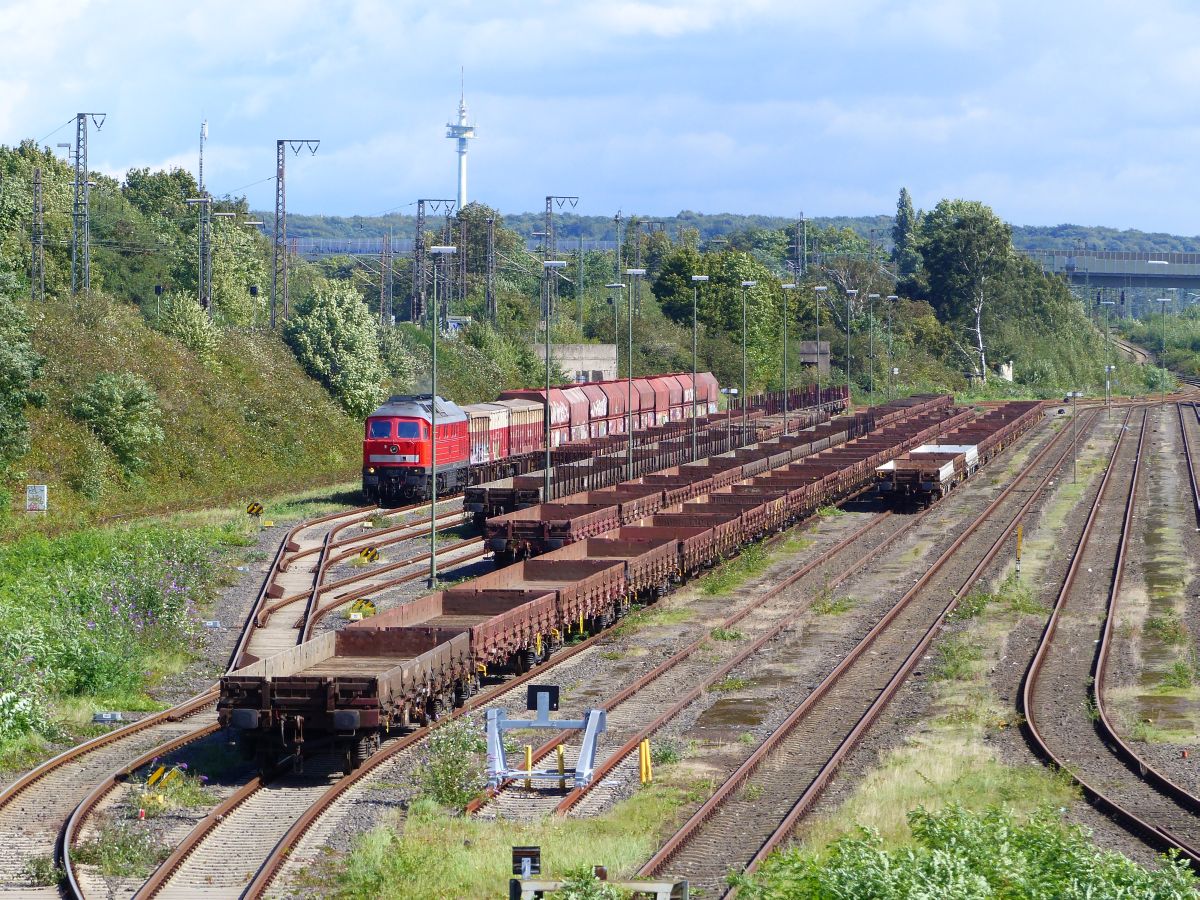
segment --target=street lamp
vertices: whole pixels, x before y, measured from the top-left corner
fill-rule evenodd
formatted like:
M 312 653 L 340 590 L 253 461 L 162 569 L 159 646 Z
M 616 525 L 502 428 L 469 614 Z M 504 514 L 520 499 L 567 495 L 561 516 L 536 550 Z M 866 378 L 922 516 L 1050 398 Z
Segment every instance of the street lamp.
M 747 290 L 756 286 L 757 282 L 753 280 L 744 280 L 741 282 L 743 306 L 742 339 L 742 380 L 741 389 L 742 395 L 741 400 L 743 424 L 742 441 L 745 441 L 748 427 L 747 386 Z
M 821 300 L 824 294 L 827 290 L 827 286 L 823 285 L 818 285 L 814 287 L 815 294 L 816 344 L 817 397 L 818 408 L 823 408 L 822 400 L 821 385 L 820 356 L 821 358 L 820 337 L 820 316 Z
M 1109 307 L 1115 306 L 1115 301 L 1101 301 L 1101 305 L 1105 307 L 1105 406 L 1108 406 L 1110 402 L 1110 383 L 1111 373 L 1114 367 L 1110 365 L 1110 352 L 1111 348 L 1110 325 L 1110 312 Z
M 696 386 L 698 363 L 697 338 L 698 324 L 698 296 L 699 284 L 709 282 L 709 275 L 692 275 L 691 280 L 693 284 L 693 349 L 692 384 L 692 412 L 691 435 L 692 462 L 696 461 L 698 457 L 697 442 L 697 409 Z
M 617 351 L 618 363 L 615 377 L 619 379 L 619 339 L 618 316 L 620 302 L 628 285 L 622 282 L 613 282 L 606 285 L 606 289 L 619 291 L 615 299 L 610 297 L 609 302 L 613 304 L 614 312 L 614 347 Z M 627 434 L 632 431 L 632 415 L 627 399 Z M 628 463 L 630 473 L 629 477 L 632 478 L 632 457 L 630 448 Z M 630 352 L 627 359 L 627 370 L 632 368 L 632 356 Z
M 886 297 L 889 303 L 888 312 L 888 357 L 889 379 L 888 398 L 890 402 L 893 398 L 893 376 L 896 375 L 893 358 L 892 333 L 892 326 L 895 302 L 898 302 L 898 296 L 893 294 Z
M 435 264 L 433 284 L 433 314 L 430 319 L 431 325 L 431 400 L 430 407 L 431 429 L 431 486 L 430 523 L 430 565 L 429 588 L 435 591 L 437 587 L 436 528 L 436 512 L 438 483 L 437 460 L 437 340 L 440 327 L 438 299 L 438 285 L 437 268 Z M 436 245 L 430 247 L 429 252 L 437 258 L 455 254 L 458 249 L 454 246 Z
M 631 288 L 631 292 L 627 302 L 628 319 L 627 370 L 627 467 L 629 479 L 634 478 L 633 430 L 632 398 L 633 390 L 632 386 L 633 372 L 632 341 L 633 309 L 633 296 L 638 292 Z M 642 268 L 626 268 L 625 275 L 638 279 L 646 274 L 646 270 Z M 638 286 L 636 280 L 633 287 Z
M 1171 298 L 1157 298 L 1156 302 L 1162 304 L 1161 308 L 1162 312 L 1162 330 L 1160 352 L 1160 359 L 1162 371 L 1161 394 L 1161 401 L 1165 403 L 1165 390 L 1167 373 L 1165 361 L 1165 345 L 1166 323 L 1167 304 L 1171 303 Z
M 874 402 L 874 372 L 876 363 L 875 356 L 875 341 L 873 311 L 873 303 L 881 296 L 877 293 L 871 293 L 868 295 L 869 305 L 869 347 L 870 367 L 869 376 L 870 392 L 872 396 L 872 402 Z
M 544 329 L 545 341 L 544 347 L 545 365 L 545 453 L 543 503 L 549 503 L 551 499 L 551 405 L 550 401 L 551 379 L 551 338 L 550 331 L 551 319 L 549 279 L 557 274 L 557 270 L 564 268 L 568 264 L 562 260 L 544 260 L 543 265 Z
M 788 292 L 796 289 L 797 285 L 793 283 L 783 283 L 781 287 L 783 294 L 782 367 L 783 395 L 783 433 L 788 434 L 788 392 L 789 388 L 788 379 L 788 339 L 787 335 L 788 317 L 788 308 L 787 304 Z
M 845 292 L 847 297 L 846 304 L 846 347 L 845 376 L 847 396 L 847 401 L 848 405 L 850 401 L 850 372 L 851 350 L 850 338 L 851 316 L 851 303 L 857 297 L 858 290 L 854 289 L 849 289 Z

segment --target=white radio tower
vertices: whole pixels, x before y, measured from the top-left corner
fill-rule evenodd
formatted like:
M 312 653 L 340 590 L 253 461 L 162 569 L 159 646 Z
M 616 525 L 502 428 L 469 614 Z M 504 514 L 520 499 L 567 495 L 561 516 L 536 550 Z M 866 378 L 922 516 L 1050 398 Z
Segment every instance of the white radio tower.
M 458 157 L 458 186 L 457 209 L 461 211 L 468 204 L 467 189 L 467 164 L 468 140 L 476 138 L 474 125 L 467 124 L 467 110 L 465 102 L 465 86 L 460 88 L 460 101 L 457 123 L 448 123 L 446 137 L 456 140 Z

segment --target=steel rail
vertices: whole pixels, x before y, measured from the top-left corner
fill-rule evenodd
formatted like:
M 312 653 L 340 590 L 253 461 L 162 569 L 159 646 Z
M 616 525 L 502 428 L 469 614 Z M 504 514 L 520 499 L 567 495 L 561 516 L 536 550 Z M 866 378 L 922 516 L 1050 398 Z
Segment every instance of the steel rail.
M 1039 678 L 1076 576 L 1082 556 L 1103 500 L 1114 465 L 1110 462 L 1088 518 L 1035 655 L 1024 680 L 1021 697 L 1025 731 L 1036 753 L 1059 770 L 1067 772 L 1094 805 L 1113 816 L 1129 830 L 1160 849 L 1176 849 L 1195 864 L 1200 863 L 1200 851 L 1167 830 L 1146 820 L 1109 796 L 1067 765 L 1051 748 L 1039 729 L 1034 711 L 1034 698 Z M 1106 714 L 1099 707 L 1103 691 L 1097 694 L 1093 685 L 1091 696 L 1101 713 L 1096 725 L 1102 739 L 1122 762 L 1150 783 L 1152 787 L 1193 810 L 1200 810 L 1200 799 L 1186 792 L 1141 761 L 1116 734 Z M 1104 630 L 1093 666 L 1093 675 L 1099 675 L 1104 648 L 1111 635 L 1113 603 L 1119 587 L 1132 512 L 1146 424 L 1144 412 L 1134 475 L 1131 479 L 1113 573 L 1113 581 L 1107 601 Z M 1117 442 L 1117 448 L 1126 435 L 1123 427 Z M 1117 451 L 1114 447 L 1113 462 Z
M 379 763 L 402 751 L 406 747 L 392 746 L 373 756 L 363 767 L 333 786 L 313 806 L 281 839 L 272 858 L 267 860 L 245 894 L 247 898 L 259 897 L 269 886 L 291 851 L 312 825 L 328 807 Z M 607 629 L 551 658 L 550 665 L 556 665 L 589 646 L 608 633 Z M 866 523 L 840 543 L 847 544 L 860 537 L 891 514 L 886 513 Z M 549 666 L 542 666 L 497 687 L 504 691 L 516 687 L 534 675 L 544 672 Z M 726 620 L 727 625 L 735 624 L 755 609 L 753 605 Z M 480 694 L 478 698 L 481 704 L 490 703 L 495 697 Z M 465 709 L 453 711 L 453 717 L 469 710 Z M 819 565 L 819 561 L 807 567 L 809 571 Z M 808 572 L 801 572 L 792 579 L 797 580 Z
M 889 511 L 875 516 L 802 567 L 713 628 L 730 629 L 795 583 L 832 559 L 891 516 Z M 710 642 L 710 635 L 705 633 L 602 703 L 600 707 L 609 712 L 676 667 Z M 559 745 L 576 736 L 576 731 L 562 731 L 532 751 L 532 760 L 535 764 L 547 757 Z M 743 660 L 780 633 L 796 617 L 791 615 L 738 654 L 735 662 Z M 465 808 L 466 814 L 475 814 L 499 794 L 514 784 L 517 779 L 507 779 L 487 795 L 472 800 Z M 839 576 L 834 586 L 907 530 L 905 526 L 851 566 L 844 576 Z M 595 770 L 592 785 L 597 784 L 616 763 L 611 755 Z M 672 710 L 658 716 L 646 730 L 650 734 L 676 713 Z M 711 672 L 698 687 L 692 689 L 687 696 L 699 696 L 710 681 L 720 680 Z M 572 789 L 566 796 L 577 801 L 590 787 Z M 802 527 L 813 520 L 811 516 L 792 527 Z M 717 672 L 733 667 L 728 661 Z
M 708 674 L 680 700 L 611 754 L 595 770 L 592 781 L 586 786 L 572 789 L 555 808 L 555 815 L 564 815 L 589 792 L 637 746 L 641 739 L 652 734 L 677 715 L 729 671 L 761 649 L 795 621 L 805 610 L 799 610 L 787 617 L 717 670 Z M 867 523 L 850 536 L 828 550 L 716 627 L 728 629 L 818 567 L 823 565 L 890 514 L 885 512 L 880 518 Z M 609 712 L 654 682 L 707 643 L 708 636 L 701 637 L 603 703 L 602 708 Z M 836 587 L 923 520 L 933 510 L 932 506 L 907 519 L 905 525 L 840 573 L 828 586 Z M 578 736 L 575 732 L 563 731 L 532 750 L 532 763 L 540 762 L 551 754 L 559 744 Z M 474 815 L 492 799 L 513 785 L 518 779 L 506 779 L 498 788 L 470 802 L 464 811 Z M 863 488 L 837 502 L 847 502 L 870 488 Z M 797 527 L 811 521 L 810 517 L 792 527 Z
M 1176 410 L 1178 414 L 1180 430 L 1192 496 L 1197 528 L 1200 529 L 1200 485 L 1198 481 L 1183 411 L 1183 403 L 1176 403 Z M 1189 404 L 1191 410 L 1195 417 L 1198 425 L 1200 422 L 1200 409 L 1194 402 Z
M 303 629 L 299 644 L 311 638 L 312 628 L 330 613 L 358 599 L 427 577 L 427 571 L 419 570 L 381 582 L 368 585 L 337 597 L 325 604 L 318 607 L 297 622 L 297 627 Z M 473 538 L 439 549 L 439 556 L 474 547 L 478 548 L 462 556 L 443 560 L 444 568 L 439 568 L 439 574 L 446 572 L 464 563 L 484 556 L 488 551 L 481 538 Z M 422 553 L 404 562 L 391 565 L 357 577 L 348 583 L 365 581 L 386 571 L 413 566 L 429 559 L 430 553 Z M 320 590 L 320 594 L 328 593 L 332 586 Z
M 269 864 L 281 865 L 287 853 L 284 843 L 294 832 L 297 841 L 322 811 L 343 792 L 380 765 L 424 739 L 438 727 L 493 701 L 505 694 L 590 648 L 603 636 L 603 631 L 561 651 L 547 662 L 471 698 L 462 706 L 449 712 L 436 722 L 416 729 L 373 755 L 353 772 L 332 785 L 291 828 L 260 868 L 257 876 L 244 893 L 247 898 L 257 896 L 267 887 L 265 882 L 256 894 L 255 886 Z M 215 827 L 255 792 L 264 786 L 263 780 L 256 777 L 208 813 L 195 827 L 193 831 L 159 867 L 135 895 L 135 900 L 154 896 Z
M 205 691 L 169 709 L 151 715 L 70 749 L 37 767 L 0 793 L 1 808 L 34 783 L 60 767 L 104 746 L 129 737 L 156 725 L 166 722 L 183 720 L 214 704 L 219 697 L 219 685 L 214 685 Z M 300 549 L 295 542 L 300 531 L 348 516 L 359 515 L 376 507 L 361 507 L 304 521 L 290 527 L 281 540 L 246 619 L 227 665 L 227 672 L 237 668 L 245 657 L 255 625 L 256 614 L 266 600 L 271 585 L 277 575 L 286 568 L 281 564 L 287 557 L 289 547 Z M 65 821 L 56 841 L 55 854 L 65 873 L 66 888 L 76 897 L 84 897 L 70 853 L 72 837 L 77 834 L 88 814 L 101 797 L 124 775 L 146 763 L 131 764 L 113 773 L 84 798 L 72 811 Z M 155 747 L 145 759 L 168 752 L 214 731 L 215 724 Z
M 320 579 L 320 589 L 322 593 L 359 582 L 368 577 L 402 568 L 411 564 L 414 560 L 410 558 L 406 560 L 389 563 L 373 568 L 370 572 L 358 573 L 327 583 Z M 267 605 L 261 617 L 262 623 L 280 609 L 300 601 L 312 602 L 312 589 L 283 596 L 275 600 Z M 428 525 L 415 529 L 413 533 L 396 540 L 382 543 L 381 546 L 403 542 L 429 536 Z M 327 563 L 322 559 L 318 564 L 323 570 L 337 562 L 355 554 L 349 553 L 344 556 L 340 556 L 329 559 Z M 318 553 L 325 548 L 317 548 Z M 452 527 L 463 524 L 459 522 Z
M 749 778 L 758 767 L 857 661 L 862 658 L 879 637 L 972 535 L 988 522 L 999 507 L 1069 433 L 1065 428 L 1057 434 L 951 544 L 921 577 L 796 708 L 722 784 L 710 799 L 697 810 L 637 873 L 644 876 L 659 873 L 698 832 L 722 803 Z M 753 865 L 789 834 L 794 824 L 827 785 L 842 761 L 898 690 L 961 597 L 971 588 L 1007 540 L 1012 529 L 1041 494 L 1070 452 L 1069 446 L 1062 452 L 1003 529 L 980 563 L 943 609 L 898 670 L 780 824 L 760 847 L 751 861 Z M 1087 427 L 1096 419 L 1094 413 Z
M 410 520 L 383 528 L 376 529 L 356 535 L 344 537 L 337 536 L 356 523 L 352 522 L 337 528 L 332 532 L 331 549 L 341 549 L 357 543 L 377 543 L 382 546 L 397 543 L 394 539 L 376 541 L 380 537 L 390 536 L 402 531 L 423 528 L 428 529 L 428 522 Z M 427 508 L 429 504 L 417 504 L 389 512 L 384 515 L 390 516 L 406 514 L 415 510 Z M 289 561 L 289 563 L 319 553 L 321 548 L 313 546 L 297 553 Z M 446 518 L 458 515 L 465 519 L 466 514 L 459 510 L 441 514 L 438 520 L 440 526 Z M 333 557 L 334 563 L 355 554 L 357 548 Z M 452 503 L 455 499 L 444 501 Z

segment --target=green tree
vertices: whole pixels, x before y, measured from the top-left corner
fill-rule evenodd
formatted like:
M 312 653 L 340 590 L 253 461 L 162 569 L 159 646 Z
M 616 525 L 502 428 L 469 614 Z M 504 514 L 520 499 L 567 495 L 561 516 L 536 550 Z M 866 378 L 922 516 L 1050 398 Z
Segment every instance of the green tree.
M 351 287 L 337 283 L 324 282 L 317 284 L 313 293 L 298 303 L 284 330 L 284 337 L 307 373 L 326 386 L 336 400 L 352 415 L 365 416 L 377 405 L 382 395 L 380 386 L 386 374 L 380 359 L 378 340 L 374 318 Z
M 918 232 L 919 218 L 913 207 L 911 196 L 906 188 L 901 187 L 892 233 L 893 241 L 892 260 L 896 265 L 898 278 L 902 286 L 907 287 L 921 270 L 922 261 L 918 246 Z M 906 289 L 905 293 L 912 293 Z
M 206 361 L 213 361 L 219 341 L 219 332 L 195 297 L 178 291 L 164 293 L 161 299 L 161 310 L 158 315 L 158 329 L 175 338 Z
M 970 345 L 957 341 L 960 351 L 969 362 L 976 377 L 986 384 L 988 371 L 987 354 L 988 342 L 985 336 L 985 317 L 1003 284 L 1012 252 L 1010 227 L 999 219 L 989 207 L 979 201 L 943 200 L 922 220 L 920 248 L 929 284 L 930 301 L 942 320 L 955 324 L 970 337 Z
M 40 395 L 32 390 L 32 383 L 39 376 L 44 359 L 31 347 L 30 339 L 32 329 L 28 318 L 16 297 L 18 282 L 10 273 L 0 272 L 0 472 L 29 449 L 29 429 L 24 413 L 27 404 L 40 401 Z
M 131 373 L 102 374 L 72 403 L 71 411 L 75 418 L 87 425 L 102 443 L 109 448 L 126 472 L 138 471 L 146 465 L 145 453 L 164 439 L 164 433 L 160 425 L 161 415 L 154 390 L 144 379 Z

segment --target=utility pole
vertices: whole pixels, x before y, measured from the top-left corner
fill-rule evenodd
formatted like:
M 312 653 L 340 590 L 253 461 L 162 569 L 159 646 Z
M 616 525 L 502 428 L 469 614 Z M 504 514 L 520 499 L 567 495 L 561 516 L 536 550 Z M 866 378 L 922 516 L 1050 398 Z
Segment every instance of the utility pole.
M 462 207 L 458 211 L 457 219 L 459 228 L 457 257 L 458 261 L 458 291 L 457 296 L 460 302 L 460 310 L 462 301 L 466 300 L 468 292 L 468 282 L 467 278 L 468 272 L 468 245 L 467 241 L 468 233 L 468 221 L 462 217 Z
M 578 240 L 577 279 L 575 289 L 578 307 L 579 325 L 580 335 L 582 340 L 584 328 L 584 241 L 581 229 Z
M 381 260 L 380 309 L 381 325 L 386 326 L 392 325 L 392 254 L 390 244 L 390 232 L 382 235 Z
M 270 325 L 273 330 L 276 326 L 278 308 L 284 320 L 288 317 L 290 310 L 288 282 L 288 247 L 286 231 L 286 149 L 290 147 L 294 155 L 298 155 L 302 147 L 308 149 L 314 156 L 320 144 L 320 139 L 279 139 L 277 143 L 277 166 L 275 215 L 273 239 L 273 263 Z
M 495 217 L 489 217 L 487 221 L 486 280 L 486 289 L 485 300 L 487 318 L 494 325 L 497 320 L 497 314 L 494 282 L 496 271 L 495 246 Z
M 619 209 L 614 219 L 616 230 L 615 269 L 616 281 L 621 281 L 622 277 L 622 243 L 621 234 L 622 214 Z
M 33 173 L 33 199 L 31 241 L 31 299 L 35 302 L 41 302 L 45 300 L 44 251 L 44 216 L 42 186 L 42 170 L 38 166 Z
M 446 214 L 450 215 L 457 201 L 444 199 L 418 199 L 417 204 L 416 228 L 414 244 L 414 258 L 412 291 L 410 312 L 412 323 L 421 323 L 426 316 L 425 290 L 427 278 L 426 243 L 425 232 L 427 203 L 431 212 L 437 213 L 444 205 Z
M 72 294 L 76 296 L 81 286 L 85 296 L 90 296 L 90 188 L 88 160 L 88 123 L 89 117 L 97 131 L 101 130 L 106 118 L 106 113 L 76 113 L 76 138 L 74 152 L 75 175 L 73 186 L 73 206 L 72 213 L 73 233 L 71 263 L 72 279 Z
M 573 209 L 578 205 L 578 196 L 547 195 L 545 199 L 545 243 L 546 253 L 545 260 L 557 260 L 556 236 L 554 226 L 554 209 L 556 205 L 560 210 L 568 203 Z M 557 306 L 558 290 L 557 278 L 549 279 L 547 301 L 549 309 L 553 309 Z
M 198 176 L 199 218 L 198 296 L 201 308 L 207 310 L 210 319 L 214 316 L 211 304 L 212 296 L 211 233 L 211 199 L 205 189 L 203 164 L 205 143 L 208 135 L 207 120 L 201 124 Z

